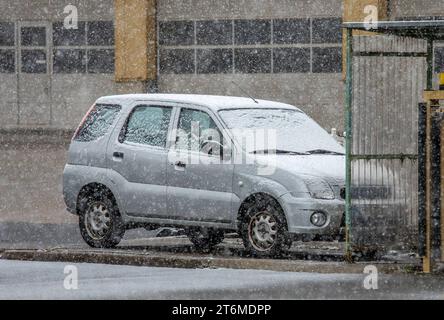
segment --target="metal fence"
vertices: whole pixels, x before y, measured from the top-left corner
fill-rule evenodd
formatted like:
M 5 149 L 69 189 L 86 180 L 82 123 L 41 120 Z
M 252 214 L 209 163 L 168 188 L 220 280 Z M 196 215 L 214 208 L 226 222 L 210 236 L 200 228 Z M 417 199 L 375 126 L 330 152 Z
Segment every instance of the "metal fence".
M 351 134 L 350 177 L 351 243 L 356 246 L 376 245 L 386 248 L 412 248 L 417 245 L 418 179 L 418 105 L 422 98 L 422 93 L 426 85 L 426 72 L 427 41 L 420 39 L 382 35 L 354 35 L 352 39 L 353 56 L 352 61 L 353 96 L 351 108 Z

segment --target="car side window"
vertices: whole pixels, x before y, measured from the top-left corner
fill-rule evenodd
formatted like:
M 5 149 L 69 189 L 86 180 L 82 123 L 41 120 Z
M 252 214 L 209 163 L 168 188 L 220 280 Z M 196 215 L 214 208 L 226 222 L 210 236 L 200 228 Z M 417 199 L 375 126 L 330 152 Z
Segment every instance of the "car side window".
M 93 141 L 105 135 L 118 115 L 121 109 L 121 107 L 117 105 L 97 104 L 93 108 L 90 112 L 86 117 L 84 121 L 80 126 L 74 138 L 75 141 L 88 142 Z
M 176 136 L 176 149 L 184 150 L 201 151 L 205 144 L 205 142 L 214 141 L 223 144 L 223 137 L 214 120 L 210 117 L 208 113 L 199 110 L 182 108 L 180 114 L 178 128 Z
M 168 132 L 172 111 L 172 107 L 154 106 L 143 105 L 135 107 L 130 116 L 125 127 L 125 131 L 123 141 L 159 147 L 166 147 Z

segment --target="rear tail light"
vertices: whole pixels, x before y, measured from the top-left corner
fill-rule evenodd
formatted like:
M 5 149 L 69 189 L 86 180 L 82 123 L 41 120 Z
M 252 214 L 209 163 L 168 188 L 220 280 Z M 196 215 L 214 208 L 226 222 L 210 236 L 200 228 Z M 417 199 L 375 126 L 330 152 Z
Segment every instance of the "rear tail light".
M 72 139 L 73 141 L 76 138 L 88 117 L 93 110 L 95 106 L 95 104 L 93 104 L 89 109 L 85 115 L 82 119 L 73 136 Z

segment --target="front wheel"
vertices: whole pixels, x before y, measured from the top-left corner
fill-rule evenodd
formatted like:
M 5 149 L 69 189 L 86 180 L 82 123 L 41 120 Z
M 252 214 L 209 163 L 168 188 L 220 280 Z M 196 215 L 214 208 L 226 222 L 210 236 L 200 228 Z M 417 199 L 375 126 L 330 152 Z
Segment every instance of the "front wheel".
M 249 205 L 242 219 L 240 232 L 245 248 L 251 255 L 261 257 L 271 257 L 280 256 L 284 250 L 288 249 L 291 245 L 291 240 L 287 235 L 285 217 L 278 203 L 273 199 L 260 199 Z
M 94 248 L 112 248 L 118 245 L 122 238 L 125 232 L 124 225 L 117 207 L 110 198 L 109 196 L 103 195 L 87 198 L 85 208 L 80 212 L 79 219 L 79 226 L 82 237 L 88 245 Z

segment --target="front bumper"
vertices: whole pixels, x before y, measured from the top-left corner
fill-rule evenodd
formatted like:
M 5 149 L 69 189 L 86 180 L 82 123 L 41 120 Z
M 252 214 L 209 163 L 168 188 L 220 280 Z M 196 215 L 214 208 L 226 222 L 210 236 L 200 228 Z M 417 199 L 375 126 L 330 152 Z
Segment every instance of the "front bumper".
M 308 198 L 295 198 L 290 194 L 286 194 L 279 199 L 286 216 L 288 228 L 288 232 L 291 234 L 300 234 L 323 235 L 336 236 L 340 235 L 343 219 L 345 207 L 344 201 L 339 199 L 327 200 Z M 310 220 L 311 215 L 317 211 L 323 211 L 327 216 L 327 222 L 321 227 L 314 226 Z

